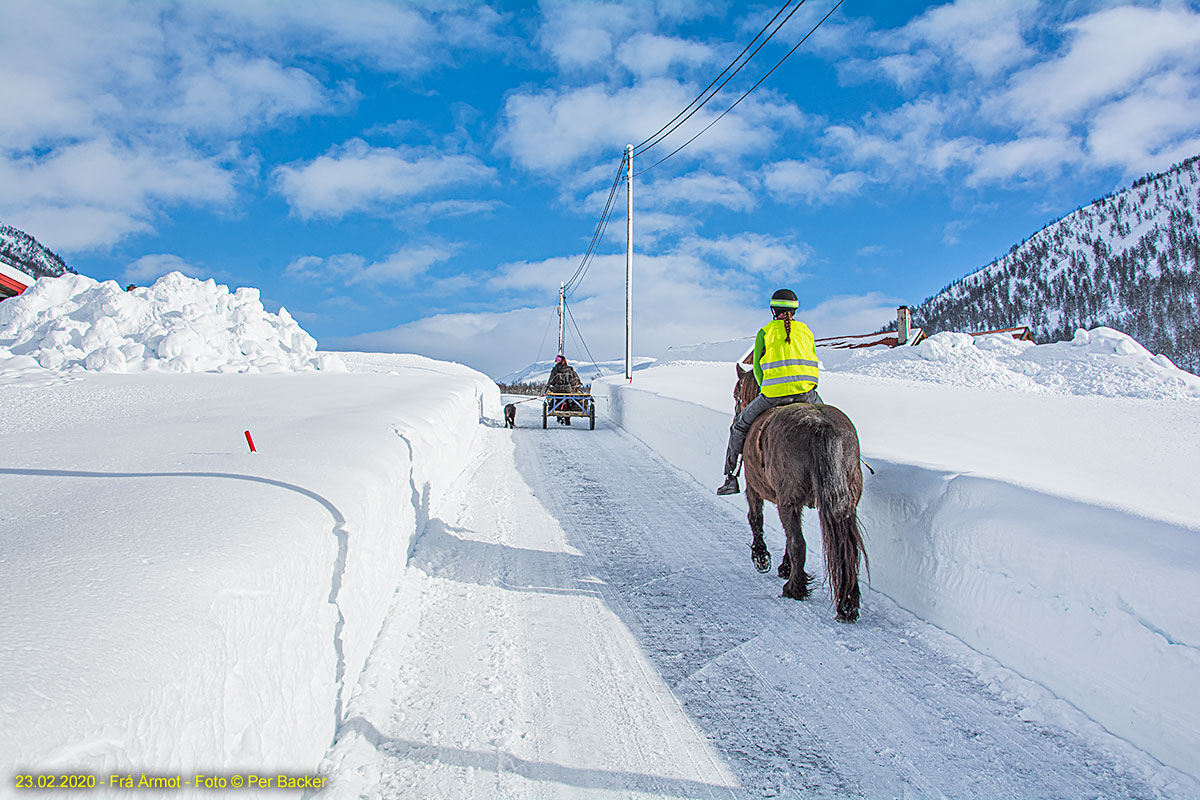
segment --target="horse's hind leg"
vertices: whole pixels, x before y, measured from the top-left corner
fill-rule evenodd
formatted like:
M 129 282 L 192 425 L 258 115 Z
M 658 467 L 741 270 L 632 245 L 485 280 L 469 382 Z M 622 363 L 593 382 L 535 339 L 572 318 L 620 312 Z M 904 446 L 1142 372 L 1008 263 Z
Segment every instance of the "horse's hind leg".
M 789 577 L 782 589 L 782 596 L 800 600 L 807 598 L 811 592 L 810 585 L 813 577 L 804 570 L 806 558 L 806 546 L 802 529 L 803 505 L 780 505 L 779 510 L 780 518 L 786 534 L 786 557 L 790 563 Z
M 752 531 L 751 555 L 754 566 L 760 572 L 765 572 L 770 569 L 771 561 L 771 555 L 766 547 L 763 535 L 764 524 L 763 509 L 763 498 L 747 482 L 746 497 L 749 508 L 747 517 Z

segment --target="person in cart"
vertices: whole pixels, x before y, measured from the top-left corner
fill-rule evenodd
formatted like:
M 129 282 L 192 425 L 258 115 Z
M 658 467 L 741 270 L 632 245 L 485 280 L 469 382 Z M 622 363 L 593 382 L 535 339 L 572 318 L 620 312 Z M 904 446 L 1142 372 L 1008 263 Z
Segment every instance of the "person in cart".
M 813 334 L 805 324 L 793 318 L 799 304 L 797 296 L 792 290 L 782 289 L 775 292 L 770 301 L 772 320 L 757 333 L 753 353 L 753 371 L 762 393 L 744 408 L 731 425 L 725 464 L 726 482 L 716 490 L 719 495 L 735 494 L 741 492 L 737 477 L 737 466 L 747 434 L 753 421 L 764 412 L 780 405 L 798 402 L 818 404 L 823 403 L 816 390 L 818 379 L 818 365 Z
M 557 394 L 578 394 L 583 393 L 583 385 L 574 368 L 569 365 L 564 355 L 556 355 L 555 364 L 551 371 L 548 382 L 548 391 Z
M 547 392 L 555 394 L 584 394 L 583 384 L 574 368 L 569 365 L 564 355 L 560 354 L 555 357 L 555 363 L 550 374 L 547 386 Z M 559 417 L 560 423 L 570 424 L 570 417 Z

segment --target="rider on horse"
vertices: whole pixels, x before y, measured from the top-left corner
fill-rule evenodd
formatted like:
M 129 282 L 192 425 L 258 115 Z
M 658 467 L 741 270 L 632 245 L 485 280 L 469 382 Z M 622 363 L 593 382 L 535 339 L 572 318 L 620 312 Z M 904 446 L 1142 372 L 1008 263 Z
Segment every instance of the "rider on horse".
M 753 370 L 761 392 L 735 419 L 731 426 L 725 464 L 726 481 L 717 491 L 718 496 L 740 493 L 740 487 L 736 473 L 738 463 L 748 431 L 756 418 L 774 407 L 797 402 L 819 404 L 823 402 L 817 393 L 818 367 L 813 334 L 806 325 L 793 319 L 798 303 L 797 295 L 789 289 L 780 289 L 773 294 L 770 303 L 773 320 L 757 332 L 753 353 Z

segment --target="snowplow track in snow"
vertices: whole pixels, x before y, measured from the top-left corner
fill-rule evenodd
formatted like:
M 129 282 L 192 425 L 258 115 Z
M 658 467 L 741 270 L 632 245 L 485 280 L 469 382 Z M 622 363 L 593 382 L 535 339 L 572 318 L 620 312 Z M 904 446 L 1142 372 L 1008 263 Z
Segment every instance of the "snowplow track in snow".
M 740 781 L 743 790 L 754 796 L 860 797 L 1141 798 L 1163 796 L 1163 791 L 1100 747 L 1059 729 L 1021 720 L 1019 707 L 986 690 L 972 673 L 924 640 L 929 628 L 876 593 L 865 593 L 863 618 L 855 626 L 836 623 L 824 583 L 802 604 L 779 597 L 781 580 L 754 572 L 749 560 L 749 529 L 744 517 L 618 429 L 599 423 L 595 432 L 518 430 L 516 459 L 530 485 L 602 584 L 603 597 L 620 615 L 655 668 Z M 768 542 L 777 566 L 784 542 L 768 503 Z M 821 574 L 821 556 L 809 549 L 808 571 Z

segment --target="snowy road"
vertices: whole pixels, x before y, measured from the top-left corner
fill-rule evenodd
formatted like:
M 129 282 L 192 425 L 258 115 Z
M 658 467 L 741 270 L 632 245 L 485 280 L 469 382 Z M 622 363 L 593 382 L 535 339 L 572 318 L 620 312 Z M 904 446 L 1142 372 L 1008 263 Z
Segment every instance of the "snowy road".
M 487 429 L 475 464 L 431 510 L 427 525 L 323 771 L 331 775 L 330 797 L 836 797 L 1163 797 L 1162 785 L 1104 746 L 1037 722 L 989 689 L 945 647 L 944 636 L 874 592 L 866 592 L 862 620 L 853 627 L 836 623 L 823 588 L 804 604 L 780 599 L 778 578 L 751 569 L 745 515 L 602 419 L 594 432 L 576 426 L 543 431 L 532 404 L 522 406 L 517 430 Z M 778 558 L 783 545 L 776 521 L 767 541 Z

